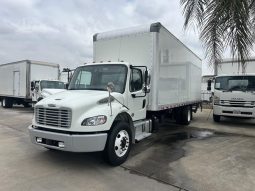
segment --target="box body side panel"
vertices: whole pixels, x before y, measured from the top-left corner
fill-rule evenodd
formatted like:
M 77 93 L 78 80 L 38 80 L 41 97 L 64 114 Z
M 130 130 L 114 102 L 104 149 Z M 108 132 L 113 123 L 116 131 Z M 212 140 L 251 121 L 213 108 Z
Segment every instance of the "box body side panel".
M 201 60 L 185 46 L 175 37 L 173 35 L 163 28 L 159 32 L 159 43 L 157 59 L 158 59 L 157 63 L 159 64 L 158 87 L 158 103 L 157 108 L 158 110 L 175 107 L 187 103 L 197 102 L 201 100 L 201 95 L 200 97 L 201 89 Z

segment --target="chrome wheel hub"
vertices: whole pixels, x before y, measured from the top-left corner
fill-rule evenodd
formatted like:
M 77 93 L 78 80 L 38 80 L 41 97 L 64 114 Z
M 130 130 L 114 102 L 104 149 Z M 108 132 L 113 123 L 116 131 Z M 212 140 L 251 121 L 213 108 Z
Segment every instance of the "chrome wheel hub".
M 114 149 L 117 156 L 120 157 L 124 156 L 128 150 L 130 144 L 130 140 L 128 132 L 125 130 L 121 130 L 117 135 L 115 140 Z

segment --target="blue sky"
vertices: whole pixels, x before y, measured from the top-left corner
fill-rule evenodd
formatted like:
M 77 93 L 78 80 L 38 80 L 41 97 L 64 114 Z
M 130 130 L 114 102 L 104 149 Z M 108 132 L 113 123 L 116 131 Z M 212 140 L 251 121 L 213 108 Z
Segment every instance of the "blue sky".
M 0 0 L 0 64 L 25 59 L 31 59 L 58 63 L 63 67 L 68 67 L 73 68 L 85 62 L 92 61 L 92 37 L 94 33 L 102 32 L 111 30 L 156 22 L 160 22 L 165 26 L 191 49 L 203 59 L 205 56 L 200 42 L 198 38 L 198 34 L 192 26 L 186 31 L 183 30 L 183 18 L 181 13 L 180 0 L 104 0 L 15 0 Z M 204 74 L 210 73 L 212 71 L 204 64 L 203 68 Z

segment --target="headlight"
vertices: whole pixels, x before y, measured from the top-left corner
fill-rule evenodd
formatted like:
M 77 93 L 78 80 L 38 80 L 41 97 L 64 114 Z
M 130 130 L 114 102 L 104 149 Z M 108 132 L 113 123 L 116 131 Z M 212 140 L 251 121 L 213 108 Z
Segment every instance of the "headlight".
M 220 101 L 220 98 L 218 96 L 214 96 L 214 103 L 215 105 L 219 105 Z
M 101 125 L 105 123 L 106 123 L 107 119 L 107 117 L 103 115 L 98 115 L 100 116 L 96 116 L 84 119 L 82 123 L 80 124 L 83 126 L 94 126 Z

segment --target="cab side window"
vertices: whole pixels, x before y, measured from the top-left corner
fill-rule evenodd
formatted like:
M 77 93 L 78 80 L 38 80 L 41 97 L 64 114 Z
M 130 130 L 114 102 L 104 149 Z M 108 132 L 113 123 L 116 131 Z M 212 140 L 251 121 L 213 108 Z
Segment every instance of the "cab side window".
M 143 86 L 143 80 L 142 71 L 139 69 L 133 68 L 131 71 L 130 89 L 131 92 L 135 92 L 141 90 Z

